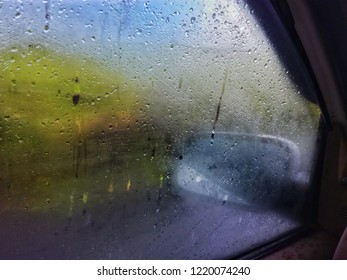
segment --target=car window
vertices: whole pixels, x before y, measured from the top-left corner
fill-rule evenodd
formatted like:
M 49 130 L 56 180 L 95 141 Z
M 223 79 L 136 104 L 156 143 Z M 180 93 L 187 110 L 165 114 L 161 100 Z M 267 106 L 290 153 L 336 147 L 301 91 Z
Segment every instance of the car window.
M 303 226 L 305 222 L 306 202 L 310 194 L 320 112 L 315 100 L 314 88 L 300 57 L 268 1 L 256 6 L 252 1 L 203 0 L 199 1 L 136 0 L 74 1 L 70 0 L 20 1 L 0 1 L 0 258 L 5 259 L 210 259 L 233 258 L 272 241 Z

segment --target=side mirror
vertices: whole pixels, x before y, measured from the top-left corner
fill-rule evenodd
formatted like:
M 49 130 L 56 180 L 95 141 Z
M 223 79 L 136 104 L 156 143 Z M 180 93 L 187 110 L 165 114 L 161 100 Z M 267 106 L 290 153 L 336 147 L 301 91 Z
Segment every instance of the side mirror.
M 300 169 L 301 163 L 300 150 L 293 142 L 279 137 L 260 135 L 229 133 L 216 133 L 213 143 L 209 133 L 195 135 L 183 143 L 179 151 L 180 155 L 174 166 L 173 177 L 177 193 L 186 199 L 190 197 L 202 196 L 209 197 L 224 204 L 229 203 L 260 207 L 293 207 L 299 203 L 300 193 L 309 180 L 309 174 Z

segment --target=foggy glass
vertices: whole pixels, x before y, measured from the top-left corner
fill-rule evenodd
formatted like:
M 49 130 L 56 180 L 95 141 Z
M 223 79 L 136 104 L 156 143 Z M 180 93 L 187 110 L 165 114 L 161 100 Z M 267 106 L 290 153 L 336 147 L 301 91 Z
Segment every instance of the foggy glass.
M 75 1 L 70 0 L 20 1 L 0 1 L 0 254 L 0 258 L 69 259 L 215 259 L 237 256 L 304 225 L 304 211 L 311 184 L 320 111 L 315 101 L 312 83 L 294 47 L 268 3 L 259 8 L 251 1 L 139 1 L 135 0 Z

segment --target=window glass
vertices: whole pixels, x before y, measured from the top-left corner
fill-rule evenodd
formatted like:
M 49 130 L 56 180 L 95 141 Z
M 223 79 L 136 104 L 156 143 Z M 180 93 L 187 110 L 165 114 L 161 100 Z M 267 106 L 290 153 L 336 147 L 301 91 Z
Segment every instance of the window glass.
M 315 102 L 312 84 L 298 55 L 268 3 L 256 6 L 250 1 L 203 0 L 199 1 L 133 0 L 78 1 L 66 0 L 20 1 L 0 1 L 0 258 L 119 259 L 208 259 L 234 257 L 267 243 L 302 226 L 305 206 L 310 185 L 320 111 Z

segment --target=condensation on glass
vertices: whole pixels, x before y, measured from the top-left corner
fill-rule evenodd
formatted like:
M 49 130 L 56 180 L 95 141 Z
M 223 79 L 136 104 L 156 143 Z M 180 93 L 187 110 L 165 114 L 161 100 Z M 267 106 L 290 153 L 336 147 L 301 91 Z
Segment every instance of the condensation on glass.
M 313 97 L 313 88 L 299 57 L 268 3 L 256 6 L 254 1 L 168 1 L 164 0 L 136 1 L 9 0 L 0 2 L 0 258 L 118 259 L 214 259 L 233 257 L 265 244 L 304 225 L 303 212 L 310 188 L 320 111 Z

